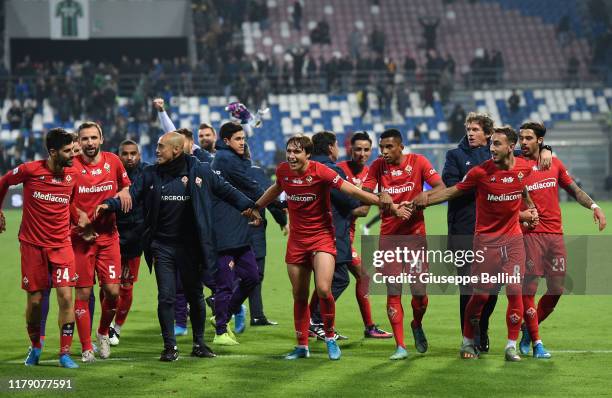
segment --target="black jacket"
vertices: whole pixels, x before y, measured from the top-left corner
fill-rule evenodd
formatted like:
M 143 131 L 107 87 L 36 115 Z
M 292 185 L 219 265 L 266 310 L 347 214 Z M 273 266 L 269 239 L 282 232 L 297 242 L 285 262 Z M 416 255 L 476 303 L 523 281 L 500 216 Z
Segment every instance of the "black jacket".
M 247 174 L 251 164 L 225 144 L 223 140 L 219 139 L 216 144 L 216 151 L 214 159 L 211 164 L 212 170 L 249 198 L 255 202 L 265 191 Z M 233 206 L 224 201 L 215 199 L 213 205 L 213 220 L 215 227 L 215 247 L 218 252 L 250 246 L 250 232 L 248 222 Z
M 336 189 L 331 189 L 330 194 L 332 208 L 332 212 L 336 241 L 336 248 L 337 252 L 336 259 L 336 263 L 350 263 L 352 260 L 352 254 L 350 240 L 350 227 L 352 220 L 352 210 L 362 205 L 361 202 Z M 327 156 L 312 156 L 311 160 L 319 162 L 327 166 L 338 173 L 343 180 L 347 180 L 347 176 L 341 168 Z
M 134 203 L 130 212 L 126 213 L 118 211 L 116 215 L 116 221 L 120 239 L 121 257 L 129 258 L 139 257 L 143 252 L 141 238 L 144 231 L 144 217 L 143 208 L 141 203 Z M 131 182 L 138 180 L 146 167 L 150 165 L 146 162 L 140 161 L 136 167 L 130 170 L 127 170 L 128 176 Z
M 192 156 L 187 156 L 186 159 L 189 172 L 189 179 L 188 184 L 197 226 L 199 244 L 203 259 L 208 259 L 210 250 L 213 250 L 213 196 L 218 201 L 226 204 L 238 212 L 254 206 L 254 202 L 248 198 L 212 170 L 208 163 L 202 163 Z M 152 239 L 155 235 L 161 199 L 161 179 L 157 164 L 145 168 L 139 179 L 132 181 L 130 192 L 133 203 L 143 203 L 145 231 L 143 235 L 143 246 L 145 257 L 150 269 L 152 269 L 152 259 L 150 249 Z M 120 204 L 119 199 L 112 198 L 105 201 L 113 211 L 118 211 Z
M 266 255 L 266 230 L 267 222 L 265 209 L 261 210 L 261 215 L 264 219 L 264 221 L 259 227 L 250 226 L 251 238 L 251 246 L 257 259 L 264 258 Z M 248 176 L 254 180 L 264 189 L 266 189 L 272 185 L 272 181 L 260 167 L 253 165 L 251 165 L 247 172 Z M 269 206 L 270 212 L 278 225 L 282 227 L 287 225 L 287 215 L 281 208 Z
M 446 159 L 442 174 L 442 178 L 447 187 L 453 186 L 460 182 L 471 168 L 491 158 L 489 146 L 485 146 L 476 148 L 470 148 L 465 135 L 460 142 L 457 148 L 448 151 L 446 155 Z M 476 205 L 475 204 L 475 193 L 469 192 L 462 196 L 449 201 L 448 206 L 448 214 L 447 218 L 448 226 L 448 235 L 473 235 L 475 228 Z

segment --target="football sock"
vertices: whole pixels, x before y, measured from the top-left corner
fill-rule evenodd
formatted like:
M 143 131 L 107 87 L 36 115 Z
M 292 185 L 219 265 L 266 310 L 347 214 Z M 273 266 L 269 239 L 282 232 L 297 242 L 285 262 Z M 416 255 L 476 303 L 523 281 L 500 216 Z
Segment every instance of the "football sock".
M 463 334 L 466 338 L 470 339 L 474 339 L 476 327 L 479 323 L 480 317 L 484 306 L 489 298 L 489 294 L 473 294 L 466 307 L 465 312 L 465 317 L 464 321 Z
M 115 330 L 118 332 L 117 326 L 120 330 L 121 325 L 123 325 L 126 319 L 132 304 L 133 298 L 133 285 L 129 285 L 120 287 L 119 297 L 118 299 L 115 320 Z
M 89 313 L 89 300 L 78 300 L 78 298 L 75 302 L 75 319 L 80 342 L 82 346 L 82 351 L 93 350 L 91 339 L 91 321 Z
M 335 333 L 334 331 L 335 311 L 335 302 L 333 297 L 331 294 L 324 298 L 319 297 L 319 306 L 326 338 L 333 338 Z
M 308 304 L 308 300 L 294 300 L 294 323 L 298 344 L 299 345 L 307 347 L 308 345 L 308 331 L 310 320 L 310 313 Z
M 517 291 L 516 293 L 512 293 L 507 296 L 508 300 L 508 304 L 506 316 L 506 321 L 508 332 L 508 340 L 517 340 L 519 335 L 523 316 L 523 306 L 522 295 L 520 294 L 520 290 L 516 289 Z
M 412 308 L 413 312 L 413 320 L 411 326 L 414 328 L 422 327 L 422 321 L 426 311 L 428 303 L 428 295 L 423 295 L 421 296 L 412 296 L 411 303 Z
M 98 331 L 99 334 L 104 335 L 108 335 L 110 325 L 115 315 L 117 304 L 117 298 L 113 299 L 107 295 L 102 302 L 102 308 L 100 321 Z
M 396 345 L 405 348 L 403 322 L 404 314 L 400 295 L 388 295 L 387 298 L 387 313 L 393 332 Z
M 60 356 L 64 354 L 70 354 L 71 344 L 72 346 L 73 335 L 75 323 L 73 322 L 64 324 L 61 328 L 60 341 Z
M 539 329 L 538 322 L 537 311 L 535 307 L 535 299 L 534 295 L 524 295 L 522 296 L 524 311 L 524 321 L 532 341 L 539 340 Z
M 356 299 L 359 307 L 363 322 L 366 327 L 371 326 L 374 324 L 371 313 L 371 307 L 368 294 L 369 290 L 369 277 L 364 275 L 356 278 L 356 287 L 355 289 Z
M 31 342 L 31 346 L 34 348 L 40 348 L 42 347 L 41 342 L 41 337 L 40 333 L 41 329 L 40 323 L 36 322 L 38 323 L 32 324 L 27 323 L 27 331 Z
M 537 314 L 538 319 L 539 323 L 543 322 L 554 310 L 561 296 L 556 294 L 549 294 L 547 293 L 541 297 L 538 303 Z

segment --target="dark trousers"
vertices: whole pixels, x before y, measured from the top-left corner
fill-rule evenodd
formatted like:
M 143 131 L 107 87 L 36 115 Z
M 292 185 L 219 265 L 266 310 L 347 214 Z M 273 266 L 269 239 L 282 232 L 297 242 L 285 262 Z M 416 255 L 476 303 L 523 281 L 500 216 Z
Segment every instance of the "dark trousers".
M 264 276 L 265 266 L 265 257 L 256 259 L 259 276 L 259 281 L 253 289 L 249 296 L 249 304 L 251 321 L 255 318 L 261 318 L 265 317 L 263 308 L 262 293 L 262 285 Z
M 331 289 L 334 300 L 337 301 L 342 293 L 344 292 L 349 285 L 350 281 L 347 263 L 340 263 L 335 265 L 335 267 Z M 319 306 L 319 300 L 311 300 L 310 310 L 311 314 L 311 320 L 313 324 L 323 324 Z M 316 291 L 312 295 L 316 295 Z
M 260 279 L 256 260 L 255 256 L 251 248 L 247 247 L 225 251 L 218 253 L 217 263 L 215 301 L 216 333 L 219 335 L 227 332 L 227 324 L 231 318 L 231 315 L 239 311 L 242 304 L 247 298 L 258 283 Z M 235 283 L 239 278 L 239 284 Z
M 176 347 L 176 339 L 174 333 L 174 309 L 176 298 L 176 284 L 177 272 L 179 270 L 184 293 L 189 304 L 194 344 L 203 345 L 204 323 L 206 312 L 200 273 L 200 263 L 199 254 L 193 245 L 176 244 L 172 245 L 154 241 L 151 246 L 154 263 L 156 279 L 158 290 L 158 316 L 165 347 Z

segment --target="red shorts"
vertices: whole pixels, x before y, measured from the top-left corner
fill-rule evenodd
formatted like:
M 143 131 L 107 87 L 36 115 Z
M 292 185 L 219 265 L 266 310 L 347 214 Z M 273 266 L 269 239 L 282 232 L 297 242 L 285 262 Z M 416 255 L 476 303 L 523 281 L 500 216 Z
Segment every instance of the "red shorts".
M 511 239 L 505 241 L 503 245 L 492 245 L 484 243 L 475 235 L 474 244 L 475 259 L 471 266 L 471 276 L 478 276 L 478 283 L 473 284 L 472 287 L 483 289 L 490 289 L 498 285 L 511 284 L 521 284 L 525 273 L 525 249 L 522 236 Z M 509 279 L 509 277 L 516 277 L 516 279 Z M 482 257 L 479 261 L 479 253 Z M 494 281 L 492 277 L 498 278 Z
M 117 239 L 105 243 L 93 242 L 89 243 L 85 242 L 81 239 L 73 239 L 73 247 L 76 266 L 76 271 L 78 275 L 78 279 L 76 287 L 90 287 L 95 284 L 94 273 L 96 274 L 100 285 L 111 284 L 119 284 L 121 281 L 121 260 L 119 240 Z
M 289 238 L 287 245 L 285 260 L 286 264 L 295 264 L 312 266 L 313 257 L 318 252 L 324 252 L 332 254 L 335 258 L 336 254 L 335 236 L 331 235 L 323 235 L 308 239 L 302 239 L 298 240 Z
M 128 258 L 122 258 L 121 263 L 122 272 L 121 277 L 121 283 L 123 284 L 128 283 L 132 284 L 138 280 L 138 273 L 141 259 L 139 255 L 138 257 Z
M 22 241 L 20 244 L 21 262 L 22 280 L 22 289 L 32 292 L 48 289 L 50 280 L 53 287 L 70 287 L 75 286 L 77 278 L 75 268 L 74 256 L 72 247 L 68 246 L 56 248 L 46 248 L 33 245 Z
M 396 276 L 402 273 L 418 276 L 429 272 L 429 265 L 427 259 L 427 241 L 425 235 L 381 235 L 379 239 L 379 249 L 385 253 L 389 252 L 393 252 L 393 261 L 387 261 L 383 259 L 384 263 L 382 270 L 383 275 L 391 275 Z M 396 254 L 399 249 L 400 258 L 398 259 Z
M 524 239 L 526 254 L 526 274 L 536 276 L 565 276 L 567 265 L 567 254 L 562 234 L 525 234 Z

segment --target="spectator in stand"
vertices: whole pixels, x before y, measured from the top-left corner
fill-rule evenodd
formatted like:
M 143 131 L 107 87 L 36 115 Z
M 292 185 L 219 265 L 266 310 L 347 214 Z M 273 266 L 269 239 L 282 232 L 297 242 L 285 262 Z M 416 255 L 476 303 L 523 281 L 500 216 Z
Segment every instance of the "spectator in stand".
M 518 113 L 519 110 L 520 98 L 516 90 L 512 90 L 512 95 L 508 98 L 507 103 L 508 101 L 508 107 L 511 113 L 514 114 Z
M 11 130 L 17 130 L 21 129 L 23 121 L 23 110 L 19 100 L 14 100 L 11 106 L 7 112 L 6 118 L 7 118 Z
M 580 62 L 574 53 L 568 60 L 567 73 L 567 88 L 574 88 L 578 87 L 579 79 L 578 75 L 580 64 Z
M 295 1 L 293 5 L 293 9 L 291 14 L 293 25 L 293 29 L 298 30 L 296 31 L 301 31 L 302 13 L 302 6 L 300 1 Z
M 436 17 L 419 17 L 419 22 L 423 29 L 424 48 L 427 50 L 436 49 L 437 33 L 437 29 L 440 23 L 440 19 Z
M 379 29 L 377 25 L 375 25 L 370 35 L 370 49 L 378 55 L 383 56 L 385 51 L 386 37 L 385 33 Z
M 415 60 L 413 56 L 409 53 L 407 53 L 405 58 L 403 67 L 405 80 L 406 80 L 408 84 L 413 85 L 416 81 L 416 73 L 417 65 Z
M 466 113 L 461 104 L 456 104 L 447 122 L 450 129 L 450 141 L 453 143 L 457 143 L 462 139 L 465 134 L 465 125 Z

